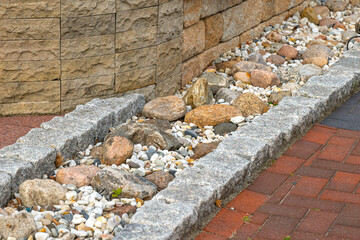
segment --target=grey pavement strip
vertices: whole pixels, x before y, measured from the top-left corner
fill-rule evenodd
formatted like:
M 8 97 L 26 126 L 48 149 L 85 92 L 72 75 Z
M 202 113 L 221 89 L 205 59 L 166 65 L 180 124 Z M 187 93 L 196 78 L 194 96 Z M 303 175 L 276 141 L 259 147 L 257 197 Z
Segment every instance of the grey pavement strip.
M 105 99 L 94 99 L 87 104 L 78 106 L 73 112 L 67 114 L 63 117 L 55 117 L 50 121 L 42 124 L 40 128 L 36 128 L 31 130 L 24 136 L 18 139 L 15 144 L 0 149 L 0 207 L 5 205 L 8 201 L 18 190 L 20 184 L 29 179 L 42 178 L 43 174 L 47 174 L 55 169 L 55 160 L 58 154 L 65 159 L 70 158 L 79 151 L 84 150 L 91 144 L 94 144 L 96 140 L 102 141 L 105 136 L 109 131 L 109 128 L 124 122 L 128 119 L 140 112 L 145 104 L 145 96 L 138 94 L 133 94 L 125 97 Z

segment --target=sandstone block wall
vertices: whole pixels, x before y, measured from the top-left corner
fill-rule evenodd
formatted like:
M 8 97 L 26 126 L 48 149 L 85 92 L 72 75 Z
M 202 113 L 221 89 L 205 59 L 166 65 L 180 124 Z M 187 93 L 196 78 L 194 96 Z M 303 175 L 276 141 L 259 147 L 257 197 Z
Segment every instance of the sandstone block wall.
M 265 26 L 281 22 L 289 14 L 303 8 L 305 0 L 118 0 L 2 0 L 0 4 L 0 115 L 57 113 L 72 110 L 76 105 L 84 103 L 96 97 L 102 98 L 124 95 L 130 93 L 141 93 L 146 95 L 148 99 L 172 94 L 184 84 L 199 74 L 218 55 L 235 47 L 241 42 L 256 37 Z

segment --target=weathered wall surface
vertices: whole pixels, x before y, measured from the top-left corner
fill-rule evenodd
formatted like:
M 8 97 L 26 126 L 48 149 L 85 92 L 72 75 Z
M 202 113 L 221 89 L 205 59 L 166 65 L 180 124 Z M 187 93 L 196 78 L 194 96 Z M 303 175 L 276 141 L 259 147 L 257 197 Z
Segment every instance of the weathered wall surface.
M 47 113 L 56 113 L 71 110 L 77 105 L 84 103 L 96 97 L 106 97 L 119 96 L 129 93 L 143 93 L 150 99 L 155 97 L 173 94 L 180 86 L 199 74 L 218 55 L 235 47 L 241 42 L 258 36 L 265 26 L 280 22 L 289 14 L 303 8 L 304 0 L 118 0 L 26 0 L 5 0 L 0 2 L 0 115 Z

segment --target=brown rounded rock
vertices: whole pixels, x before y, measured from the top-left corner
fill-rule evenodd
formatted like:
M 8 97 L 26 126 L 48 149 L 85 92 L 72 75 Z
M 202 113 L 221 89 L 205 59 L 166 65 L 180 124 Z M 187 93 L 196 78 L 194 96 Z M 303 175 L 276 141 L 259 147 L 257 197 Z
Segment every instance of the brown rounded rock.
M 320 15 L 323 19 L 324 18 L 330 17 L 330 9 L 329 11 L 328 7 L 324 6 L 317 6 L 313 7 L 313 9 L 316 15 Z
M 269 56 L 266 60 L 266 61 L 276 65 L 281 65 L 285 63 L 286 62 L 285 58 L 279 55 L 273 55 Z
M 319 20 L 313 8 L 311 7 L 307 7 L 306 10 L 305 8 L 301 14 L 302 19 L 303 18 L 306 17 L 309 21 L 315 24 L 318 24 L 319 22 Z
M 276 42 L 281 42 L 282 40 L 282 35 L 275 31 L 271 31 L 266 37 L 269 41 Z
M 184 94 L 183 100 L 186 104 L 187 105 L 191 105 L 192 108 L 196 108 L 203 105 L 211 104 L 212 102 L 213 96 L 211 91 L 210 90 L 209 85 L 206 79 L 204 78 L 200 78 L 190 87 L 185 95 Z
M 221 69 L 225 71 L 228 67 L 228 69 L 232 69 L 233 65 L 234 65 L 238 62 L 234 61 L 227 61 L 225 62 L 217 63 L 216 66 L 217 71 L 220 71 Z
M 94 159 L 100 159 L 103 153 L 103 147 L 101 146 L 96 146 L 92 148 L 90 152 L 90 156 Z
M 131 156 L 133 152 L 133 144 L 131 141 L 124 137 L 118 136 L 112 136 L 107 139 L 103 145 L 103 154 L 101 159 L 101 163 L 104 164 L 109 165 L 116 164 L 114 165 L 119 165 L 125 162 L 127 158 L 131 157 Z
M 330 18 L 324 18 L 319 21 L 319 26 L 324 26 L 331 27 L 335 26 L 336 23 L 338 23 L 338 21 L 334 19 Z
M 96 175 L 99 170 L 100 172 L 100 168 L 97 167 L 92 165 L 78 165 L 78 166 L 60 169 L 57 173 L 56 177 L 56 181 L 60 183 L 61 184 L 73 184 L 78 188 L 85 186 L 92 184 L 91 183 L 92 178 Z
M 146 176 L 145 178 L 156 185 L 159 191 L 160 191 L 166 188 L 171 181 L 174 180 L 174 176 L 167 172 L 161 171 L 156 171 L 158 172 L 154 172 Z
M 191 157 L 196 160 L 206 155 L 216 149 L 220 142 L 212 142 L 210 143 L 201 143 L 196 146 L 194 150 L 194 155 Z
M 322 67 L 328 63 L 328 60 L 326 58 L 320 57 L 312 57 L 304 59 L 302 63 L 305 64 L 313 64 L 317 66 Z
M 231 117 L 241 116 L 242 114 L 240 110 L 235 107 L 227 105 L 223 105 L 217 104 L 219 105 L 207 105 L 201 106 L 193 110 L 186 114 L 185 118 L 185 122 L 189 123 L 193 123 L 202 128 L 202 127 L 207 126 L 214 126 L 220 123 L 226 122 L 230 122 Z
M 118 206 L 111 210 L 109 213 L 114 213 L 112 214 L 117 215 L 121 217 L 124 213 L 130 214 L 134 214 L 136 211 L 136 207 L 131 205 L 125 205 L 121 206 Z
M 289 58 L 294 59 L 297 57 L 298 53 L 298 51 L 294 47 L 287 45 L 282 46 L 278 51 L 277 54 L 281 56 Z
M 147 103 L 144 107 L 142 112 L 145 117 L 152 118 L 162 119 L 166 120 L 171 121 L 177 120 L 185 116 L 185 115 L 187 111 L 185 102 L 180 98 L 176 96 L 165 96 L 167 97 L 162 97 L 156 98 Z
M 280 84 L 280 80 L 278 76 L 275 74 L 271 72 L 260 70 L 255 70 L 251 72 L 251 81 L 252 85 L 259 87 L 266 88 L 270 86 L 277 85 L 279 85 Z
M 302 57 L 303 59 L 315 57 L 322 57 L 328 59 L 329 57 L 333 57 L 334 54 L 331 49 L 323 45 L 317 44 L 319 45 L 312 45 L 303 53 Z
M 251 84 L 251 74 L 246 72 L 238 72 L 234 74 L 234 80 L 236 81 L 240 81 L 247 84 Z
M 238 98 L 233 101 L 232 105 L 239 109 L 242 113 L 244 117 L 246 117 L 250 115 L 261 114 L 266 113 L 269 109 L 269 107 L 261 100 L 255 95 L 251 93 L 245 93 L 241 95 Z

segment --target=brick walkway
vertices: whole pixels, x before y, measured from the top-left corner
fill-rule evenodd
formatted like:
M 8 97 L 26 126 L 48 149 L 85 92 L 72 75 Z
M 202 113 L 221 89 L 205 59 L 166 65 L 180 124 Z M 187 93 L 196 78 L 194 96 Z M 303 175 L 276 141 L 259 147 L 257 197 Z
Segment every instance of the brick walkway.
M 48 115 L 46 116 L 27 116 L 5 117 L 0 117 L 0 149 L 8 145 L 15 143 L 18 138 L 24 135 L 33 128 L 40 127 L 41 123 L 51 120 L 55 115 Z
M 298 239 L 302 240 L 319 239 L 360 239 L 360 189 L 359 185 L 360 179 L 360 132 L 334 128 L 322 125 L 315 125 L 305 136 L 291 147 L 269 168 L 263 172 L 259 176 L 248 188 L 243 191 L 221 210 L 196 238 L 198 240 L 253 239 L 274 239 L 278 240 L 289 239 L 293 240 Z

